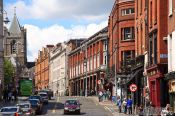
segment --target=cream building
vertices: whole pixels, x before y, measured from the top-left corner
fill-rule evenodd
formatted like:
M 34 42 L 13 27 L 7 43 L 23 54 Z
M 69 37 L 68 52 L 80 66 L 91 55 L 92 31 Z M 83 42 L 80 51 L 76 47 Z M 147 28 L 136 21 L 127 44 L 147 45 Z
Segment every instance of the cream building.
M 67 75 L 66 71 L 67 73 L 67 69 L 66 65 L 67 67 L 66 61 L 67 57 L 66 52 L 66 44 L 64 43 L 59 43 L 56 45 L 55 46 L 50 53 L 50 58 L 49 67 L 50 67 L 49 69 L 50 73 L 49 78 L 50 76 L 49 83 L 49 87 L 54 93 L 59 95 L 60 96 L 64 96 L 65 94 L 65 93 L 67 86 Z

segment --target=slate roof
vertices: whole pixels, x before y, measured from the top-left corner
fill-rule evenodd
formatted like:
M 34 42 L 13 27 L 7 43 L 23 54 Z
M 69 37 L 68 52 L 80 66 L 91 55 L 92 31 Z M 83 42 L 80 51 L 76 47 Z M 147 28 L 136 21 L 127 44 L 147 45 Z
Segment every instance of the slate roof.
M 21 28 L 17 17 L 15 13 L 11 24 L 9 30 L 10 36 L 16 37 L 20 37 L 21 35 L 20 36 L 21 32 Z

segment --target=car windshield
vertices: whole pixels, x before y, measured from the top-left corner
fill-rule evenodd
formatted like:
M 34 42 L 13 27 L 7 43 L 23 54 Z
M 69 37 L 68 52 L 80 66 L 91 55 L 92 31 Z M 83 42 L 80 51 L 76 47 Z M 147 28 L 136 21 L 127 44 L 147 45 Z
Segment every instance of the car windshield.
M 29 99 L 40 99 L 40 96 L 30 96 Z
M 65 104 L 68 105 L 78 105 L 78 102 L 75 100 L 67 100 Z
M 38 100 L 29 100 L 31 104 L 32 105 L 36 105 L 38 102 Z
M 42 97 L 46 97 L 48 95 L 46 94 L 38 94 Z
M 19 106 L 22 108 L 29 108 L 31 106 L 28 104 L 20 104 Z
M 2 107 L 1 112 L 17 112 L 17 109 L 19 108 L 3 108 Z

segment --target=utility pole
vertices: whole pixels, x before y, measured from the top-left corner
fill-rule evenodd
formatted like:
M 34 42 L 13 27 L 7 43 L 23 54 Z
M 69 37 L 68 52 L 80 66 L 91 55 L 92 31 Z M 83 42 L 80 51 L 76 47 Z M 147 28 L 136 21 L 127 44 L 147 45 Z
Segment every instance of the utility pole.
M 0 89 L 1 87 L 0 92 L 0 101 L 2 97 L 3 84 L 4 80 L 4 74 L 3 65 L 4 59 L 3 55 L 4 57 L 3 52 L 3 0 L 0 0 Z

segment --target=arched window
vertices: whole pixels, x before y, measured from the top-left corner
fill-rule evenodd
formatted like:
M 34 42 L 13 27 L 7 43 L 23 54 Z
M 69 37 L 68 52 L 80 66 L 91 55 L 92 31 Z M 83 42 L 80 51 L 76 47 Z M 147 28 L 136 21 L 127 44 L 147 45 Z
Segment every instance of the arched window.
M 16 52 L 16 40 L 12 40 L 11 43 L 11 54 L 17 53 Z

